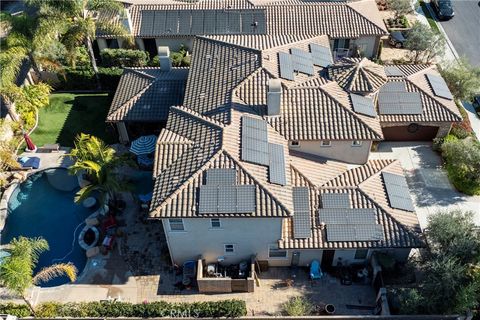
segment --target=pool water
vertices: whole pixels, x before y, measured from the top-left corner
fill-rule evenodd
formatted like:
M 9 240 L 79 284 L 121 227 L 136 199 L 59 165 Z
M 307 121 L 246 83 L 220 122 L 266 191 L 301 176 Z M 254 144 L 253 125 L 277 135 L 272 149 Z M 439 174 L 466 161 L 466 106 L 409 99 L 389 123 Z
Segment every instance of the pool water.
M 56 263 L 63 263 L 72 262 L 77 268 L 80 275 L 87 261 L 85 251 L 78 245 L 78 236 L 82 229 L 86 218 L 91 214 L 91 210 L 75 204 L 74 199 L 75 193 L 79 189 L 76 177 L 69 175 L 66 169 L 54 169 L 33 174 L 15 190 L 9 200 L 8 216 L 5 227 L 1 234 L 0 244 L 8 243 L 11 239 L 19 236 L 32 237 L 43 237 L 49 242 L 50 250 L 41 254 L 35 273 L 44 267 Z M 40 285 L 44 287 L 56 286 L 69 282 L 68 277 L 59 277 Z

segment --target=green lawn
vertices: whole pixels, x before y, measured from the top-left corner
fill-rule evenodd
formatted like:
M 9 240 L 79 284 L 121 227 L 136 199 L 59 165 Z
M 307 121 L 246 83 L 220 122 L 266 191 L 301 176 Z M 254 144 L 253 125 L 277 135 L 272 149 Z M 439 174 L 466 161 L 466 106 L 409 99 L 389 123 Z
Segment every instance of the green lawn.
M 81 132 L 91 134 L 100 138 L 109 143 L 115 142 L 111 131 L 107 131 L 105 120 L 111 101 L 107 94 L 82 94 L 60 93 L 50 95 L 50 105 L 39 111 L 39 122 L 38 126 L 32 134 L 31 138 L 37 146 L 52 143 L 58 143 L 62 146 L 72 147 L 76 135 Z

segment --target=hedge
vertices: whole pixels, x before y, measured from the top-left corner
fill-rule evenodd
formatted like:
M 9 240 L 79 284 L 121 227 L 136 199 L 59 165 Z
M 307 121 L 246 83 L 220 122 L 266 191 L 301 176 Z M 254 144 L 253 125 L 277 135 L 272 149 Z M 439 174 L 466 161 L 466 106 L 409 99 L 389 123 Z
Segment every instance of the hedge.
M 75 69 L 69 68 L 65 68 L 63 76 L 59 74 L 60 84 L 54 87 L 58 90 L 93 90 L 97 89 L 97 82 L 92 68 L 79 68 Z M 115 91 L 118 85 L 121 76 L 124 70 L 120 68 L 107 68 L 99 67 L 99 76 L 102 89 L 107 90 Z
M 102 61 L 102 65 L 106 67 L 142 67 L 147 66 L 149 60 L 149 56 L 148 52 L 139 50 L 123 49 L 103 49 L 100 54 Z
M 168 303 L 163 301 L 138 304 L 133 304 L 125 302 L 101 302 L 67 303 L 47 302 L 37 306 L 35 312 L 35 316 L 39 318 L 68 317 L 139 317 L 143 318 L 162 317 L 193 317 L 212 318 L 223 317 L 234 318 L 247 315 L 247 311 L 245 302 L 240 300 L 222 300 L 224 301 L 184 303 Z M 0 313 L 6 313 L 22 317 L 29 316 L 30 312 L 26 305 L 0 304 Z

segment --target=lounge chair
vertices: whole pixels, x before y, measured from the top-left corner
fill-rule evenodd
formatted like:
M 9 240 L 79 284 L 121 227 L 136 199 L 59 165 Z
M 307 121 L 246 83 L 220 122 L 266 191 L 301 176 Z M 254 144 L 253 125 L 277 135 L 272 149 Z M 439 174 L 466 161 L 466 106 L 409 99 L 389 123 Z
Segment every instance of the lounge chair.
M 313 260 L 310 265 L 310 279 L 313 280 L 321 279 L 323 276 L 323 274 L 321 270 L 319 261 L 317 260 Z
M 29 168 L 34 169 L 38 169 L 40 166 L 40 158 L 36 157 L 22 157 L 18 159 L 18 161 L 22 167 L 22 168 L 26 169 Z
M 54 144 L 45 144 L 41 149 L 51 152 L 59 152 L 60 145 L 56 143 Z

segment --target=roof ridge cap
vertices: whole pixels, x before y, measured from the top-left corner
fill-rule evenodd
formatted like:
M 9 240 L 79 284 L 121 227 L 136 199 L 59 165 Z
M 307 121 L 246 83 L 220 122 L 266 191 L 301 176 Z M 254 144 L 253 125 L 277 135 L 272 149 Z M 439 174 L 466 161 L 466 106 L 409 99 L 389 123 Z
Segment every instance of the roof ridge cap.
M 378 138 L 378 139 L 382 139 L 381 135 L 378 133 L 372 128 L 362 119 L 354 112 L 348 108 L 342 103 L 328 92 L 321 87 L 319 88 L 324 92 L 347 112 L 355 117 L 362 125 L 366 126 L 371 133 L 375 134 Z
M 176 110 L 182 113 L 187 114 L 196 118 L 199 120 L 217 127 L 219 129 L 223 129 L 226 127 L 222 123 L 218 122 L 210 117 L 204 116 L 192 109 L 184 106 L 171 106 L 171 110 Z

